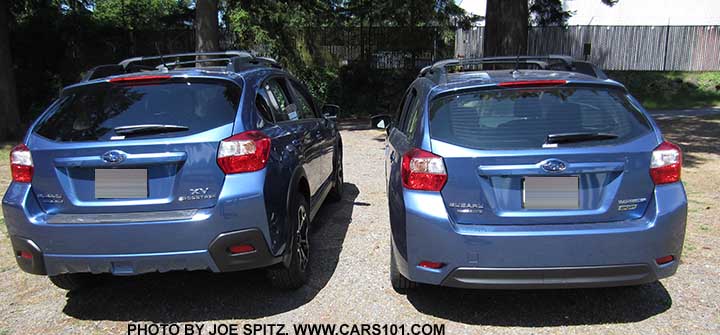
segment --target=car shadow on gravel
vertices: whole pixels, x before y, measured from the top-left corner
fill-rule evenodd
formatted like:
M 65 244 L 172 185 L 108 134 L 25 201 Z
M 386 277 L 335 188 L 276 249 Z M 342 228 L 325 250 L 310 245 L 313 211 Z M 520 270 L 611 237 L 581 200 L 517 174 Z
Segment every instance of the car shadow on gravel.
M 253 319 L 274 315 L 292 310 L 310 302 L 327 283 L 332 276 L 337 266 L 359 190 L 354 184 L 345 183 L 343 200 L 336 203 L 328 203 L 322 206 L 314 221 L 311 230 L 311 250 L 310 279 L 307 285 L 295 291 L 275 289 L 268 284 L 263 270 L 258 270 L 219 274 L 201 271 L 143 275 L 139 276 L 110 278 L 101 286 L 67 293 L 67 302 L 63 311 L 66 315 L 83 320 L 145 321 L 165 323 L 178 322 L 191 322 L 233 319 Z
M 705 158 L 700 154 L 720 154 L 720 115 L 706 115 L 702 116 L 691 116 L 668 119 L 660 119 L 656 120 L 662 131 L 664 136 L 669 140 L 681 146 L 683 150 L 683 166 L 688 167 L 693 167 L 705 163 Z
M 662 313 L 671 307 L 672 299 L 662 283 L 658 282 L 639 286 L 593 289 L 510 291 L 478 290 L 467 290 L 438 287 L 423 286 L 416 290 L 408 293 L 407 299 L 419 312 L 452 321 L 476 325 L 533 327 L 602 324 L 637 322 Z

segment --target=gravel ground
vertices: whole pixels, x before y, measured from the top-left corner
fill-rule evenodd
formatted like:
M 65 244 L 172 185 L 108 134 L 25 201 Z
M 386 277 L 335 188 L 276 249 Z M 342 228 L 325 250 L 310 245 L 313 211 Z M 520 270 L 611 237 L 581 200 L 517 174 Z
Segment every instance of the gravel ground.
M 128 278 L 117 278 L 98 288 L 68 293 L 53 286 L 43 277 L 21 273 L 15 265 L 3 225 L 0 249 L 0 334 L 89 334 L 126 333 L 128 322 L 291 323 L 303 322 L 328 323 L 445 323 L 447 334 L 720 334 L 720 269 L 718 265 L 720 230 L 718 224 L 720 192 L 720 145 L 718 138 L 720 118 L 704 116 L 662 125 L 671 138 L 681 143 L 687 152 L 687 167 L 684 177 L 690 199 L 689 223 L 683 262 L 677 275 L 661 282 L 638 287 L 582 290 L 524 291 L 473 291 L 427 287 L 407 295 L 396 294 L 389 284 L 389 227 L 383 177 L 384 132 L 374 130 L 344 130 L 346 183 L 344 199 L 341 203 L 325 205 L 316 219 L 311 237 L 312 248 L 311 281 L 305 288 L 292 292 L 276 290 L 268 286 L 259 271 L 226 274 L 196 273 L 155 274 Z M 0 185 L 7 182 L 7 162 L 0 160 Z

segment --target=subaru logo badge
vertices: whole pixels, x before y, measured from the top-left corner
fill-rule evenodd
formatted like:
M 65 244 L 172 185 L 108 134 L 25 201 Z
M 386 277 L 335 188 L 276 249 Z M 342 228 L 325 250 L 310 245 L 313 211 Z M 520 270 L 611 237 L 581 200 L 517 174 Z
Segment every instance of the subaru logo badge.
M 545 171 L 554 173 L 559 172 L 566 170 L 568 164 L 563 161 L 556 159 L 548 159 L 548 160 L 541 162 L 540 165 Z
M 124 152 L 116 150 L 112 150 L 105 153 L 101 156 L 104 161 L 110 163 L 119 163 L 125 160 L 127 155 Z

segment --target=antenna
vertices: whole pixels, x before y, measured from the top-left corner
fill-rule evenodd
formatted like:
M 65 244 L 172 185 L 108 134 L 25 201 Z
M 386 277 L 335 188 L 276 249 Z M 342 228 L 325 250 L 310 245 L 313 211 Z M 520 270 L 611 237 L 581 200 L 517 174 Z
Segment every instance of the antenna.
M 160 50 L 159 46 L 157 42 L 155 42 L 155 46 L 159 57 L 166 72 L 168 69 L 167 65 Z
M 516 60 L 514 69 L 511 73 L 513 77 L 513 78 L 517 78 L 519 71 L 518 72 L 520 61 L 520 51 L 521 47 L 519 46 L 518 45 L 518 50 L 516 54 Z

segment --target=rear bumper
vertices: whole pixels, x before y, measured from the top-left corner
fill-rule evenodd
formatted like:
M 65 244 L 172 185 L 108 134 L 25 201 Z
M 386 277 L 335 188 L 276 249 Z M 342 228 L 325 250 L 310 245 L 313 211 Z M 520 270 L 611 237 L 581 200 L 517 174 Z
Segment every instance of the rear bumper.
M 15 236 L 11 236 L 13 250 L 19 267 L 25 272 L 41 275 L 54 275 L 66 273 L 111 273 L 115 275 L 131 275 L 154 272 L 164 272 L 180 270 L 207 270 L 215 272 L 225 272 L 243 270 L 269 266 L 282 261 L 282 257 L 277 257 L 271 254 L 261 233 L 257 228 L 221 234 L 210 243 L 208 250 L 199 250 L 175 252 L 133 254 L 44 254 L 31 239 Z M 248 244 L 255 246 L 255 251 L 239 254 L 230 254 L 228 250 L 229 246 Z M 23 257 L 22 252 L 30 253 L 30 257 Z
M 581 288 L 615 286 L 634 285 L 657 281 L 656 275 L 647 264 L 629 264 L 627 265 L 572 267 L 540 268 L 477 268 L 463 267 L 453 270 L 440 284 L 444 286 L 463 288 L 501 289 L 509 288 L 520 289 L 559 288 Z
M 680 260 L 685 232 L 687 201 L 681 183 L 658 186 L 644 218 L 620 222 L 546 225 L 457 225 L 449 218 L 440 194 L 404 190 L 405 216 L 405 234 L 392 234 L 406 237 L 407 250 L 394 250 L 400 272 L 413 281 L 430 284 L 469 288 L 562 288 L 634 285 L 653 281 L 673 275 L 676 271 Z M 421 261 L 440 262 L 445 265 L 437 270 L 417 266 Z M 672 254 L 674 261 L 658 266 L 655 259 Z M 394 245 L 404 245 L 395 241 Z
M 148 222 L 122 222 L 123 214 L 117 212 L 118 221 L 88 224 L 76 223 L 48 223 L 48 215 L 40 209 L 29 185 L 13 183 L 6 192 L 2 206 L 5 220 L 19 266 L 25 271 L 31 273 L 52 275 L 83 272 L 124 275 L 181 270 L 208 270 L 216 272 L 233 271 L 268 266 L 282 261 L 282 254 L 273 252 L 261 184 L 258 191 L 248 191 L 249 187 L 243 187 L 243 193 L 222 192 L 215 207 L 196 210 L 191 217 L 181 218 L 163 217 L 159 220 Z M 252 244 L 256 251 L 239 255 L 231 255 L 226 248 L 238 244 Z M 21 257 L 20 250 L 32 253 L 32 259 Z M 239 178 L 234 175 L 227 178 Z

